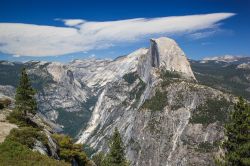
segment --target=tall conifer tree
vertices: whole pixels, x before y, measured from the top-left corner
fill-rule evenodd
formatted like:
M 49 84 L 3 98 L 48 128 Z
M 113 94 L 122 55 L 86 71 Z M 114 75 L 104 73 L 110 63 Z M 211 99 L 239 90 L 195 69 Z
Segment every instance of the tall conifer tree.
M 110 151 L 108 155 L 108 162 L 110 166 L 125 166 L 129 165 L 127 161 L 126 162 L 125 154 L 125 150 L 123 142 L 119 132 L 117 128 L 116 127 L 113 135 L 112 138 L 110 145 Z
M 25 68 L 23 68 L 21 74 L 19 85 L 16 90 L 15 101 L 15 111 L 18 111 L 21 115 L 26 116 L 28 113 L 35 114 L 37 109 L 37 105 L 36 101 L 35 96 L 34 96 L 36 92 L 35 91 L 32 87 Z
M 225 128 L 226 130 L 225 134 L 227 139 L 226 140 L 223 144 L 223 145 L 225 149 L 225 165 L 230 166 L 250 166 L 250 105 L 246 103 L 243 98 L 240 97 L 238 103 L 234 105 L 234 110 L 231 114 L 230 117 L 230 121 L 226 124 Z

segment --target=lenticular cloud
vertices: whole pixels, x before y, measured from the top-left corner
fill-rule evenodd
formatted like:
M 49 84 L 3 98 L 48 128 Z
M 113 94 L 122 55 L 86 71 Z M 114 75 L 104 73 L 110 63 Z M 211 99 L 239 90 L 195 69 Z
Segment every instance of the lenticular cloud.
M 215 13 L 211 14 L 194 15 L 184 16 L 163 17 L 147 19 L 145 18 L 141 18 L 122 20 L 114 21 L 96 22 L 79 19 L 62 19 L 66 27 L 47 26 L 41 25 L 14 23 L 0 23 L 0 52 L 8 54 L 23 56 L 55 56 L 78 52 L 104 48 L 112 46 L 114 44 L 125 42 L 133 42 L 144 39 L 148 35 L 161 34 L 165 35 L 180 34 L 190 34 L 202 30 L 218 28 L 220 22 L 236 14 L 233 13 Z

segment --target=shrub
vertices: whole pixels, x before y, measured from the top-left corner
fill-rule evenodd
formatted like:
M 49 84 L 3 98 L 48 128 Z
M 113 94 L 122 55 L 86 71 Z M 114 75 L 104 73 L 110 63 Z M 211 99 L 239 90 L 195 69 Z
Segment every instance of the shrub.
M 80 144 L 73 144 L 71 137 L 61 134 L 53 134 L 53 138 L 57 141 L 58 144 L 60 149 L 59 152 L 59 157 L 67 162 L 71 162 L 75 161 L 80 165 L 92 165 L 90 160 L 88 159 L 86 154 L 83 152 L 82 145 Z
M 27 126 L 26 120 L 25 119 L 21 112 L 14 110 L 7 116 L 7 120 L 11 123 L 15 124 L 19 126 Z
M 11 123 L 18 125 L 20 127 L 38 127 L 37 124 L 31 121 L 30 118 L 24 115 L 23 112 L 17 111 L 18 110 L 14 110 L 7 116 L 7 120 Z
M 70 166 L 70 164 L 50 158 L 48 156 L 37 153 L 39 152 L 34 152 L 25 146 L 17 142 L 8 140 L 6 140 L 1 144 L 0 145 L 0 165 L 17 166 L 28 166 L 41 165 L 66 166 Z
M 45 134 L 41 133 L 38 129 L 30 127 L 23 127 L 19 129 L 12 129 L 10 133 L 6 138 L 6 140 L 11 141 L 17 142 L 23 145 L 25 145 L 30 148 L 33 148 L 35 144 L 36 140 L 42 141 L 41 142 L 45 145 L 47 145 L 47 138 Z

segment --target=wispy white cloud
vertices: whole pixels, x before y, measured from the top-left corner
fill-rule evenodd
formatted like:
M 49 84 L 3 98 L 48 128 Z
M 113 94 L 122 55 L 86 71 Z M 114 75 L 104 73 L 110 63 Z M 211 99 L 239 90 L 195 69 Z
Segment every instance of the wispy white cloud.
M 116 21 L 96 22 L 89 21 L 78 19 L 61 19 L 67 27 L 60 27 L 39 25 L 15 23 L 0 23 L 0 52 L 23 56 L 52 56 L 85 51 L 110 47 L 118 44 L 122 42 L 131 42 L 143 39 L 147 36 L 155 34 L 171 35 L 174 34 L 192 34 L 198 38 L 203 35 L 198 32 L 207 29 L 212 30 L 218 28 L 220 22 L 236 14 L 233 13 L 215 13 L 211 14 L 193 15 L 185 16 L 163 17 L 150 19 L 142 18 L 123 20 Z
M 15 57 L 17 58 L 21 56 L 17 54 L 16 54 L 12 56 Z
M 190 38 L 195 40 L 209 37 L 214 35 L 219 31 L 215 30 L 209 30 L 211 31 L 197 32 L 190 34 L 189 35 Z
M 80 24 L 82 24 L 87 21 L 83 20 L 84 19 L 54 19 L 57 21 L 62 21 L 66 24 L 64 25 L 71 26 L 76 26 Z

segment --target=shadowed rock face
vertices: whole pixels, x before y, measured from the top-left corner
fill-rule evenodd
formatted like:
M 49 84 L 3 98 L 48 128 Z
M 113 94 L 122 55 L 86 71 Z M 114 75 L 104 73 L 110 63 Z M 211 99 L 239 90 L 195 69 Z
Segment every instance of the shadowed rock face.
M 158 56 L 160 56 L 158 51 L 157 44 L 154 40 L 151 39 L 150 41 L 151 43 L 150 48 L 150 52 L 152 59 L 152 66 L 155 67 L 159 68 L 160 66 L 160 59 L 159 61 L 160 57 Z

